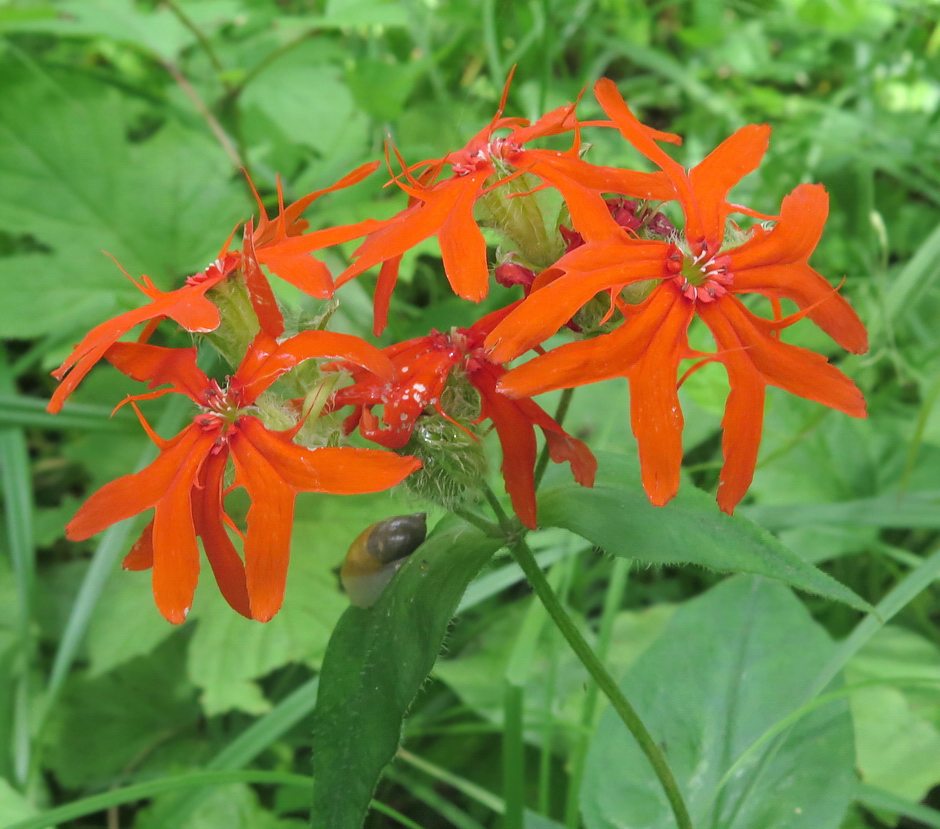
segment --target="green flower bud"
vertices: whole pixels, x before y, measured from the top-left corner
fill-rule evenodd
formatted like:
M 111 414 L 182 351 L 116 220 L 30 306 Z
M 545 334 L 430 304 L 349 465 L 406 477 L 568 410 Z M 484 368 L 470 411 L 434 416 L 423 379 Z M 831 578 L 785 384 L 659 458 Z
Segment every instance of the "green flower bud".
M 404 480 L 403 485 L 417 496 L 450 509 L 478 500 L 487 471 L 487 463 L 483 446 L 476 436 L 440 415 L 427 415 L 418 419 L 408 444 L 401 450 L 403 454 L 413 455 L 422 461 L 423 466 Z

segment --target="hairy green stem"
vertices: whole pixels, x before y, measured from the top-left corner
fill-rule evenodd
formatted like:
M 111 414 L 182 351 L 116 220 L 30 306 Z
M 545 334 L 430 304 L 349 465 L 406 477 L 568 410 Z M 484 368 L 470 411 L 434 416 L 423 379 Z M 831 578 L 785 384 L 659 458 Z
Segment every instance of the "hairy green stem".
M 488 485 L 484 485 L 483 492 L 486 499 L 493 511 L 496 517 L 500 527 L 505 535 L 510 536 L 514 534 L 515 530 L 512 519 L 505 512 L 496 495 Z
M 486 535 L 492 537 L 501 537 L 505 534 L 499 526 L 483 518 L 468 510 L 461 508 L 452 508 L 453 513 L 468 523 L 474 526 Z
M 584 639 L 552 589 L 534 557 L 524 538 L 510 539 L 510 550 L 557 627 L 633 736 L 650 763 L 671 805 L 678 829 L 692 829 L 691 821 L 679 788 L 662 752 L 634 709 L 592 649 Z

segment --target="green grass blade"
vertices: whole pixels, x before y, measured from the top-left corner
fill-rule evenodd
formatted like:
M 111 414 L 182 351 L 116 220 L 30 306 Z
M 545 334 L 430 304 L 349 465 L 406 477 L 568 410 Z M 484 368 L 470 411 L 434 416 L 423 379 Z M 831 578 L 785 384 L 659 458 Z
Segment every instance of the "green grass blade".
M 0 426 L 25 426 L 46 429 L 73 429 L 85 432 L 92 431 L 137 430 L 138 426 L 132 414 L 123 410 L 111 417 L 111 410 L 105 407 L 70 403 L 64 411 L 58 414 L 51 414 L 45 410 L 46 401 L 38 398 L 27 397 L 4 391 L 0 395 Z
M 915 569 L 902 579 L 855 628 L 849 636 L 840 643 L 832 657 L 822 670 L 813 687 L 811 698 L 827 687 L 843 668 L 850 658 L 858 652 L 875 634 L 883 626 L 929 585 L 940 577 L 940 547 Z
M 127 538 L 137 519 L 129 519 L 113 525 L 105 531 L 93 556 L 71 612 L 54 658 L 46 693 L 46 715 L 51 710 L 86 632 L 95 607 L 118 560 L 127 550 Z M 158 433 L 172 432 L 179 428 L 190 405 L 186 398 L 180 396 L 172 398 L 157 425 Z M 156 447 L 147 447 L 137 466 L 137 470 L 144 468 L 156 455 Z
M 135 802 L 182 789 L 201 786 L 212 786 L 236 783 L 259 783 L 310 788 L 313 780 L 306 776 L 292 773 L 248 770 L 250 771 L 196 772 L 135 784 L 78 800 L 9 826 L 5 829 L 42 829 L 99 812 L 118 805 Z
M 21 659 L 14 692 L 13 727 L 11 754 L 15 778 L 21 785 L 27 781 L 31 760 L 31 737 L 29 729 L 32 721 L 30 677 L 33 652 L 32 615 L 32 599 L 35 565 L 32 499 L 32 477 L 26 438 L 21 429 L 13 427 L 0 427 L 0 485 L 2 489 L 10 557 L 18 604 L 16 615 Z M 0 391 L 9 392 L 14 388 L 13 378 L 7 363 L 5 350 L 0 349 Z
M 918 804 L 911 803 L 893 794 L 863 783 L 859 783 L 857 800 L 867 807 L 877 810 L 884 810 L 899 814 L 909 819 L 923 824 L 931 829 L 940 829 L 940 811 Z
M 504 721 L 502 747 L 503 792 L 505 807 L 502 825 L 503 829 L 523 829 L 524 813 L 524 797 L 526 781 L 523 729 L 524 707 L 524 689 L 508 680 L 504 682 Z

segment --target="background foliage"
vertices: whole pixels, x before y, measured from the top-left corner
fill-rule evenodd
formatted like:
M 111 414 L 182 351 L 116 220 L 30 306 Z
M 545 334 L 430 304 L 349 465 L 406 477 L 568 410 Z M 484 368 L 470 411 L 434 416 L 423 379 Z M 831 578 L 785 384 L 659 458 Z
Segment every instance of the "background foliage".
M 610 76 L 647 122 L 687 136 L 680 156 L 691 164 L 744 122 L 769 122 L 775 133 L 765 165 L 742 184 L 740 199 L 769 212 L 799 181 L 822 181 L 832 196 L 832 215 L 814 264 L 848 295 L 873 333 L 870 354 L 839 361 L 869 397 L 870 419 L 859 422 L 772 391 L 759 470 L 741 513 L 875 604 L 880 617 L 777 586 L 668 564 L 696 556 L 663 554 L 661 566 L 639 570 L 556 528 L 533 537 L 551 580 L 645 715 L 672 725 L 667 738 L 718 773 L 804 701 L 812 707 L 792 730 L 755 750 L 771 780 L 838 767 L 824 793 L 798 789 L 814 804 L 813 823 L 751 799 L 729 816 L 726 799 L 701 803 L 702 826 L 940 827 L 937 814 L 917 809 L 940 781 L 940 596 L 933 585 L 940 526 L 940 7 L 935 0 L 686 0 L 532 0 L 525 2 L 230 0 L 22 0 L 0 6 L 0 461 L 4 493 L 0 600 L 0 825 L 11 825 L 62 804 L 77 803 L 59 826 L 285 829 L 306 824 L 311 709 L 329 634 L 346 605 L 331 571 L 362 527 L 415 505 L 385 496 L 301 497 L 285 610 L 263 627 L 235 616 L 210 588 L 200 592 L 187 625 L 173 629 L 152 608 L 148 575 L 117 570 L 132 528 L 116 526 L 96 542 L 67 543 L 61 529 L 88 492 L 149 458 L 148 442 L 126 410 L 108 419 L 126 381 L 108 368 L 97 369 L 56 419 L 44 413 L 52 369 L 90 326 L 138 303 L 140 295 L 100 251 L 167 290 L 214 258 L 232 228 L 255 208 L 237 167 L 247 168 L 271 205 L 278 173 L 290 198 L 328 184 L 359 163 L 379 156 L 387 133 L 411 162 L 453 150 L 491 118 L 509 67 L 518 65 L 507 114 L 531 116 L 570 100 L 600 75 Z M 494 569 L 472 586 L 433 678 L 411 709 L 402 749 L 376 794 L 413 825 L 374 811 L 366 826 L 489 827 L 527 807 L 525 827 L 583 826 L 662 825 L 661 804 L 632 796 L 610 769 L 649 774 L 585 684 L 585 676 L 522 583 L 521 573 L 497 557 Z M 388 341 L 471 322 L 480 310 L 450 296 L 431 243 L 406 258 Z M 685 386 L 688 481 L 707 489 L 715 483 L 724 377 L 715 366 L 695 374 Z M 567 425 L 599 449 L 630 456 L 626 386 L 578 391 Z M 356 189 L 331 195 L 309 213 L 314 227 L 388 215 L 402 206 L 377 175 Z M 736 727 L 721 679 L 756 670 L 768 701 Z M 367 276 L 343 288 L 339 318 L 346 331 L 368 333 L 371 286 Z M 658 693 L 678 683 L 716 688 L 709 711 Z M 159 401 L 147 410 L 165 435 L 181 424 L 185 411 Z M 591 157 L 599 163 L 626 162 L 622 142 L 601 135 Z M 828 350 L 829 342 L 810 325 L 794 329 L 799 343 Z M 571 526 L 561 496 L 551 503 L 554 527 Z M 709 743 L 695 723 L 710 724 L 727 742 Z M 844 664 L 847 690 L 829 684 Z M 582 115 L 598 111 L 587 95 Z

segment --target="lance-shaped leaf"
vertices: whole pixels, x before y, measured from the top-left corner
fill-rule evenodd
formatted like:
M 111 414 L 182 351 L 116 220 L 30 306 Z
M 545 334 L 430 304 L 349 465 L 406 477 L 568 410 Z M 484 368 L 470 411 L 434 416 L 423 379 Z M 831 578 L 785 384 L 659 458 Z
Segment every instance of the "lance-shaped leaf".
M 313 763 L 314 779 L 313 825 L 341 829 L 360 829 L 381 772 L 398 750 L 403 719 L 441 650 L 447 627 L 468 584 L 502 544 L 501 539 L 490 538 L 460 522 L 445 522 L 410 556 L 372 608 L 349 607 L 336 626 L 324 657 L 314 721 Z
M 598 480 L 591 490 L 568 483 L 548 491 L 539 500 L 539 522 L 541 526 L 564 527 L 614 555 L 652 564 L 695 564 L 717 571 L 761 575 L 868 612 L 872 607 L 851 590 L 788 549 L 769 533 L 745 518 L 720 512 L 711 497 L 701 490 L 686 487 L 665 507 L 653 507 L 637 484 L 636 464 L 626 456 L 598 454 L 599 465 Z

